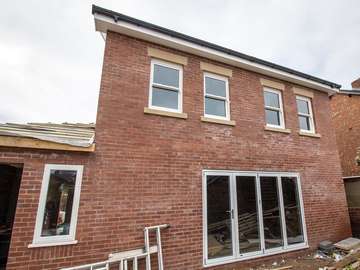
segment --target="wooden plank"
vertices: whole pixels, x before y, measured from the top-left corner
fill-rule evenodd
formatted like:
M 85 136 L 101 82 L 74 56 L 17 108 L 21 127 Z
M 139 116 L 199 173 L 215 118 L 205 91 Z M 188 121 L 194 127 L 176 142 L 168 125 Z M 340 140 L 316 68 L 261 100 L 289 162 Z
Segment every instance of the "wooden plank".
M 330 266 L 334 268 L 332 269 L 341 269 L 348 265 L 357 262 L 360 256 L 360 251 L 358 251 L 351 254 L 349 254 L 343 258 L 343 259 L 339 261 L 334 264 L 333 264 Z
M 291 266 L 285 266 L 277 268 L 273 268 L 270 270 L 283 270 L 290 269 L 294 268 L 290 265 Z
M 8 136 L 0 136 L 0 147 L 7 147 L 24 148 L 35 149 L 58 150 L 64 151 L 87 152 L 94 152 L 95 150 L 95 144 L 90 145 L 92 146 L 86 147 L 74 146 L 70 145 L 53 142 L 39 140 L 37 139 L 20 137 Z

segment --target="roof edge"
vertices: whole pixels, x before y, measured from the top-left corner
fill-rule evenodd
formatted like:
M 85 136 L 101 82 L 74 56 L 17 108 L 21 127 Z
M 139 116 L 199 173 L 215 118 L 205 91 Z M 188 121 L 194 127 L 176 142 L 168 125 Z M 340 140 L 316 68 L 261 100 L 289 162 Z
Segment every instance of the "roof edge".
M 360 88 L 359 90 L 355 89 L 352 90 L 340 89 L 338 93 L 338 94 L 353 95 L 360 96 Z
M 150 23 L 141 20 L 107 9 L 94 5 L 92 7 L 92 13 L 95 17 L 95 21 L 101 19 L 96 17 L 97 14 L 107 17 L 111 19 L 113 24 L 119 24 L 119 22 L 124 22 L 133 25 L 137 27 L 146 29 L 174 38 L 194 44 L 223 53 L 227 55 L 236 57 L 247 61 L 254 64 L 277 70 L 290 75 L 299 77 L 303 79 L 309 80 L 328 87 L 328 92 L 333 93 L 338 91 L 341 87 L 341 85 L 292 69 L 267 61 L 230 49 L 199 39 Z M 101 31 L 98 26 L 96 31 Z M 112 29 L 105 29 L 108 30 L 114 30 Z M 139 31 L 141 29 L 136 29 Z
M 80 152 L 91 153 L 95 151 L 95 142 L 87 147 L 75 146 L 70 145 L 56 142 L 48 141 L 41 140 L 41 139 L 25 137 L 18 137 L 12 136 L 0 135 L 0 147 L 16 148 L 37 149 L 59 151 Z

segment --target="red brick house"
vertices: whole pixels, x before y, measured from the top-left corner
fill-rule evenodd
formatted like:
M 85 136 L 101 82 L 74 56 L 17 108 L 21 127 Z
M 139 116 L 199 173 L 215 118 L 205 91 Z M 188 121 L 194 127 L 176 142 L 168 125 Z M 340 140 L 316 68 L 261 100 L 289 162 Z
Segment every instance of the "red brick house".
M 331 104 L 333 115 L 334 125 L 336 133 L 337 141 L 341 164 L 343 177 L 345 185 L 353 233 L 358 237 L 360 236 L 360 202 L 359 198 L 360 190 L 360 79 L 358 79 L 352 83 L 352 90 L 340 90 L 338 94 L 332 97 Z
M 226 269 L 258 263 L 266 257 L 313 250 L 323 239 L 338 240 L 351 234 L 340 164 L 331 117 L 329 96 L 338 92 L 340 85 L 231 50 L 105 9 L 93 6 L 96 29 L 105 37 L 106 42 L 96 127 L 96 150 L 92 145 L 92 151 L 69 151 L 65 149 L 39 150 L 6 146 L 0 147 L 0 164 L 21 164 L 22 173 L 8 259 L 7 269 L 59 269 L 107 260 L 109 254 L 144 246 L 143 227 L 167 223 L 171 227 L 163 231 L 161 240 L 165 269 L 179 270 L 198 269 Z

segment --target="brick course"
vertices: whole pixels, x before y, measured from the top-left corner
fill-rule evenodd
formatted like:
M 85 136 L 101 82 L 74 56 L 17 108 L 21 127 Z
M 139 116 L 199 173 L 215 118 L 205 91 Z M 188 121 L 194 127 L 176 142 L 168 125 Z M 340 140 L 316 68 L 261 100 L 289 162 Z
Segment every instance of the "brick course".
M 291 89 L 293 85 L 286 82 L 283 94 L 286 127 L 292 130 L 291 135 L 264 130 L 263 92 L 259 74 L 214 62 L 115 33 L 109 32 L 107 36 L 96 127 L 96 152 L 92 154 L 56 153 L 0 148 L 0 162 L 12 162 L 25 163 L 9 258 L 8 269 L 57 269 L 62 266 L 83 264 L 105 259 L 109 253 L 135 248 L 143 244 L 142 230 L 145 226 L 167 223 L 172 227 L 163 233 L 164 260 L 167 269 L 176 270 L 202 269 L 202 169 L 285 171 L 300 172 L 309 242 L 311 248 L 315 248 L 320 240 L 338 240 L 350 235 L 350 225 L 332 122 L 328 95 L 314 90 L 313 105 L 317 132 L 322 135 L 321 139 L 299 136 L 295 96 Z M 81 195 L 76 237 L 79 243 L 71 246 L 27 249 L 32 240 L 44 163 L 65 163 L 85 165 Z M 150 72 L 150 59 L 147 54 L 148 46 L 160 49 L 188 57 L 188 63 L 183 70 L 183 111 L 188 114 L 188 120 L 143 114 L 148 102 L 148 92 Z M 200 60 L 232 69 L 234 75 L 229 79 L 231 108 L 231 118 L 236 121 L 236 127 L 200 122 L 203 111 L 203 76 L 200 67 Z M 210 269 L 228 269 L 255 263 L 251 261 L 215 267 Z

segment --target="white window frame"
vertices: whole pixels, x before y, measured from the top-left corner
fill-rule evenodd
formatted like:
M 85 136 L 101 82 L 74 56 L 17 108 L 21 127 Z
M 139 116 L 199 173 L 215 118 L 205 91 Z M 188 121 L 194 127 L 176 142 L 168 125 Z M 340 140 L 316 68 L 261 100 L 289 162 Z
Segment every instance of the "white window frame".
M 305 130 L 300 128 L 300 124 L 299 122 L 299 127 L 300 131 L 306 133 L 310 133 L 314 134 L 315 132 L 315 126 L 312 107 L 312 102 L 311 98 L 297 95 L 296 98 L 296 100 L 301 100 L 307 102 L 308 107 L 309 111 L 309 114 L 298 112 L 298 122 L 299 120 L 299 116 L 308 117 L 309 119 L 310 130 Z M 298 108 L 297 109 L 298 111 Z
M 264 105 L 265 111 L 264 109 L 265 115 L 265 122 L 267 127 L 269 127 L 285 129 L 285 123 L 283 106 L 282 95 L 282 91 L 267 87 L 265 87 L 263 88 L 264 96 Z M 273 93 L 278 95 L 279 99 L 279 108 L 270 106 L 267 106 L 265 103 L 265 92 L 268 92 Z M 266 118 L 266 109 L 267 109 L 279 112 L 279 115 L 280 125 L 275 125 L 267 123 Z
M 153 109 L 165 111 L 182 113 L 183 109 L 183 67 L 180 65 L 175 64 L 168 62 L 156 59 L 152 59 L 151 62 L 150 84 L 149 87 L 149 102 L 148 106 Z M 178 92 L 178 109 L 174 109 L 152 105 L 152 95 L 153 93 L 152 86 L 161 88 L 167 90 Z M 156 83 L 154 83 L 154 65 L 159 65 L 168 68 L 175 69 L 179 71 L 179 88 L 175 87 Z
M 51 164 L 46 164 L 44 170 L 38 207 L 35 226 L 34 234 L 33 239 L 33 243 L 28 247 L 45 246 L 59 245 L 70 244 L 76 244 L 75 236 L 80 198 L 81 185 L 83 172 L 83 165 L 73 165 Z M 69 170 L 77 172 L 75 185 L 70 227 L 68 235 L 42 236 L 41 235 L 46 202 L 50 178 L 50 174 L 51 170 Z
M 308 248 L 308 240 L 307 235 L 303 201 L 300 176 L 298 173 L 286 172 L 243 171 L 209 170 L 203 170 L 202 174 L 203 210 L 203 267 L 210 267 L 230 263 L 262 257 L 298 250 Z M 207 176 L 213 176 L 211 175 L 225 176 L 229 176 L 230 198 L 230 206 L 236 218 L 238 215 L 236 188 L 236 176 L 252 176 L 256 178 L 257 204 L 259 224 L 259 234 L 261 241 L 261 250 L 245 254 L 240 254 L 238 229 L 238 220 L 237 218 L 232 219 L 232 235 L 233 255 L 219 258 L 208 259 L 207 218 Z M 260 177 L 264 176 L 273 176 L 277 178 L 277 187 L 278 191 L 282 231 L 284 245 L 281 247 L 269 249 L 265 249 L 265 245 L 263 229 L 262 203 L 261 198 Z M 281 181 L 281 177 L 294 177 L 296 180 L 301 217 L 302 228 L 304 239 L 304 243 L 293 244 L 289 245 L 287 241 L 287 235 L 286 231 L 283 198 Z
M 230 107 L 229 90 L 229 86 L 228 77 L 215 74 L 214 73 L 204 72 L 203 74 L 204 104 L 204 117 L 216 119 L 226 120 L 230 120 Z M 206 110 L 205 105 L 206 97 L 207 97 L 219 100 L 225 101 L 225 117 L 210 114 L 206 114 Z M 206 77 L 222 81 L 226 82 L 225 83 L 225 87 L 226 97 L 224 97 L 206 93 Z

